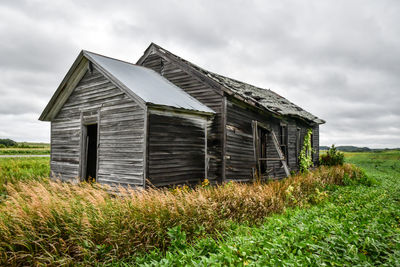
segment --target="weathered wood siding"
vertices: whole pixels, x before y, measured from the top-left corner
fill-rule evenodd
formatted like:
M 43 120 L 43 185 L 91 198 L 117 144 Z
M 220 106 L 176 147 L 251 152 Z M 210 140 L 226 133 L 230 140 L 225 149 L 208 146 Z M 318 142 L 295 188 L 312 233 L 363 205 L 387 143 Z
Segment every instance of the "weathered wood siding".
M 313 159 L 314 165 L 318 165 L 319 163 L 319 125 L 315 125 L 313 128 L 313 149 L 315 153 L 313 155 Z
M 227 101 L 227 111 L 226 134 L 226 180 L 247 180 L 252 176 L 253 168 L 255 168 L 253 134 L 252 122 L 254 118 L 251 113 L 247 111 L 238 105 L 230 101 Z
M 299 154 L 301 148 L 300 146 L 300 142 L 297 129 L 299 128 L 295 121 L 291 120 L 288 123 L 288 165 L 290 169 L 290 170 L 297 171 L 298 167 L 298 152 Z
M 281 162 L 279 161 L 273 160 L 275 161 L 267 161 L 268 180 L 269 179 L 277 179 L 281 178 L 286 177 L 286 174 L 284 170 Z M 276 149 L 272 139 L 272 135 L 268 133 L 267 146 L 267 158 L 279 158 L 279 155 Z M 274 131 L 276 136 L 278 140 L 279 143 L 280 141 L 280 122 L 277 122 L 273 120 L 269 121 L 269 125 L 272 130 Z M 288 164 L 289 172 L 292 168 L 292 166 Z M 290 158 L 290 152 L 289 154 L 289 160 Z M 264 123 L 266 122 L 268 121 L 264 121 Z
M 261 111 L 256 110 L 248 105 L 233 99 L 229 98 L 227 104 L 227 117 L 226 132 L 227 136 L 226 163 L 226 176 L 228 180 L 248 181 L 252 179 L 253 168 L 256 168 L 255 150 L 252 125 L 252 121 L 255 120 L 264 124 L 274 131 L 280 143 L 280 128 L 282 123 L 287 126 L 288 142 L 288 154 L 287 159 L 289 170 L 298 171 L 298 155 L 301 149 L 307 129 L 313 127 L 303 122 L 288 118 L 285 120 L 281 120 Z M 281 178 L 285 177 L 285 172 L 280 161 L 267 161 L 267 167 L 269 178 Z M 271 134 L 267 134 L 267 158 L 278 158 L 278 154 L 273 143 Z M 318 126 L 314 126 L 313 131 L 313 142 L 314 148 L 317 152 L 319 136 Z M 318 154 L 313 157 L 317 163 Z
M 279 134 L 280 121 L 267 114 L 261 114 L 250 107 L 231 98 L 229 98 L 227 104 L 227 115 L 226 132 L 227 136 L 226 141 L 226 180 L 248 181 L 252 179 L 253 175 L 253 171 L 256 167 L 252 120 L 255 120 L 264 123 L 274 130 L 279 140 L 278 132 Z M 277 176 L 284 176 L 284 172 L 280 162 L 276 161 L 277 162 L 268 162 L 267 167 L 272 175 Z M 267 152 L 267 156 L 273 158 L 277 158 L 278 154 L 272 142 L 272 136 L 268 133 Z
M 214 91 L 208 83 L 203 81 L 194 75 L 188 72 L 186 68 L 175 62 L 167 56 L 157 53 L 148 55 L 142 63 L 142 65 L 153 69 L 161 74 L 176 85 L 218 113 L 210 125 L 208 133 L 208 138 L 209 170 L 208 175 L 211 180 L 219 180 L 223 172 L 222 157 L 223 153 L 222 149 L 224 137 L 226 140 L 226 165 L 225 170 L 227 180 L 233 179 L 235 180 L 246 181 L 252 178 L 252 172 L 256 165 L 254 157 L 254 150 L 252 126 L 252 120 L 256 120 L 268 124 L 275 132 L 279 140 L 280 126 L 281 120 L 274 118 L 266 113 L 261 113 L 250 108 L 243 108 L 247 104 L 242 104 L 238 105 L 238 101 L 227 101 L 227 109 L 226 136 L 224 136 L 224 122 L 223 118 L 224 110 L 222 96 Z M 290 170 L 298 171 L 298 155 L 301 149 L 306 131 L 311 127 L 302 121 L 288 118 L 284 121 L 288 128 L 288 165 Z M 269 170 L 270 176 L 280 178 L 286 176 L 280 161 L 272 161 L 267 163 L 267 169 Z M 278 155 L 269 134 L 267 148 L 268 157 L 277 158 Z M 313 144 L 315 149 L 319 140 L 318 125 L 313 131 Z M 314 155 L 315 162 L 317 162 L 318 155 Z
M 51 123 L 51 172 L 65 180 L 79 180 L 80 170 L 80 145 L 82 121 L 90 117 L 95 118 L 99 125 L 98 156 L 98 169 L 97 180 L 102 183 L 112 184 L 116 183 L 143 186 L 144 127 L 145 110 L 112 83 L 97 70 L 93 69 L 92 74 L 88 71 L 81 80 L 56 117 Z
M 153 110 L 149 109 L 148 126 L 148 173 L 147 177 L 151 184 L 158 186 L 162 186 L 186 183 L 198 183 L 205 178 L 206 154 L 206 136 L 207 119 L 199 116 L 165 111 Z
M 171 60 L 158 54 L 150 54 L 142 63 L 143 66 L 150 68 L 156 71 L 173 83 L 198 100 L 205 105 L 214 110 L 217 114 L 209 124 L 207 138 L 209 163 L 208 172 L 208 179 L 212 182 L 216 181 L 221 178 L 222 172 L 222 131 L 223 127 L 221 114 L 222 110 L 222 95 L 217 93 L 210 85 L 200 79 L 196 78 L 178 64 L 175 63 Z

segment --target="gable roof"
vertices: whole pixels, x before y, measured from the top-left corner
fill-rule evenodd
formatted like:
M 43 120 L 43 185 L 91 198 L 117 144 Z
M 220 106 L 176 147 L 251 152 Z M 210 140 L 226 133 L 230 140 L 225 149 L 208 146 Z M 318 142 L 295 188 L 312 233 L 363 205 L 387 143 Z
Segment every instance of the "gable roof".
M 136 101 L 144 103 L 166 106 L 182 109 L 202 112 L 205 113 L 215 113 L 214 111 L 197 100 L 156 72 L 150 69 L 134 64 L 101 55 L 87 51 L 82 51 L 77 58 L 41 115 L 39 119 L 49 121 L 54 118 L 73 90 L 86 71 L 88 62 L 92 63 L 108 78 L 118 87 L 125 92 Z M 71 80 L 77 80 L 72 83 Z
M 152 43 L 148 48 L 145 53 L 138 61 L 138 65 L 145 59 L 147 52 L 152 52 L 154 51 L 186 66 L 206 78 L 222 87 L 222 89 L 227 89 L 226 92 L 241 100 L 267 110 L 268 111 L 278 115 L 289 116 L 301 118 L 314 123 L 321 124 L 325 123 L 325 121 L 305 110 L 278 94 L 268 89 L 264 89 L 224 76 L 212 72 L 204 69 L 172 53 L 156 44 Z

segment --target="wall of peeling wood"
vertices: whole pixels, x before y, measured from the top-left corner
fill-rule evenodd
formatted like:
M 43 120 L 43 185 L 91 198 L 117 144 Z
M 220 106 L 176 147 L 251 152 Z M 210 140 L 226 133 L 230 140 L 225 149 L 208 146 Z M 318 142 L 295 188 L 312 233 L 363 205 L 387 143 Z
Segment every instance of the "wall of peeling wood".
M 148 126 L 148 150 L 147 177 L 151 184 L 158 186 L 163 186 L 186 183 L 193 184 L 197 184 L 203 180 L 206 176 L 206 167 L 208 159 L 206 149 L 207 119 L 201 116 L 158 110 L 149 109 Z
M 193 76 L 184 68 L 178 64 L 158 54 L 150 54 L 142 63 L 143 66 L 153 69 L 162 75 L 170 81 L 201 102 L 205 105 L 214 110 L 217 114 L 209 124 L 208 129 L 207 139 L 209 158 L 208 179 L 212 182 L 220 181 L 222 173 L 222 128 L 223 130 L 222 121 L 222 96 L 215 91 L 212 87 L 205 82 Z
M 227 100 L 227 117 L 226 132 L 227 136 L 226 141 L 226 176 L 227 180 L 244 181 L 250 181 L 253 177 L 253 172 L 257 166 L 255 159 L 255 147 L 254 142 L 252 121 L 256 120 L 267 125 L 277 133 L 279 133 L 280 121 L 267 114 L 261 114 L 244 104 L 230 98 Z M 268 162 L 267 169 L 271 169 L 270 174 L 276 176 L 284 176 L 284 171 L 281 167 L 281 162 Z M 278 155 L 272 141 L 272 137 L 268 134 L 267 151 L 267 156 L 272 158 L 277 158 Z
M 81 80 L 56 117 L 51 123 L 51 171 L 65 180 L 79 180 L 80 170 L 80 145 L 82 120 L 97 120 L 99 124 L 98 157 L 98 171 L 97 180 L 102 183 L 112 184 L 117 183 L 138 186 L 143 185 L 144 155 L 144 128 L 145 110 L 114 85 L 97 70 L 93 69 L 92 74 L 88 71 Z
M 289 170 L 298 171 L 298 156 L 303 145 L 304 137 L 308 128 L 313 128 L 313 140 L 314 150 L 318 152 L 318 145 L 319 135 L 318 126 L 311 126 L 301 121 L 288 118 L 284 120 L 277 119 L 266 113 L 256 110 L 250 106 L 233 99 L 229 98 L 227 104 L 227 117 L 226 132 L 227 136 L 226 140 L 227 144 L 226 153 L 226 176 L 227 180 L 248 181 L 252 179 L 253 170 L 256 166 L 252 125 L 252 121 L 256 120 L 266 125 L 274 131 L 280 143 L 280 128 L 282 123 L 287 125 L 288 139 L 288 154 L 287 159 Z M 286 177 L 281 161 L 267 161 L 267 167 L 269 178 L 273 179 Z M 278 154 L 273 143 L 271 134 L 267 134 L 267 158 L 278 158 Z M 314 162 L 318 163 L 318 155 L 314 155 Z

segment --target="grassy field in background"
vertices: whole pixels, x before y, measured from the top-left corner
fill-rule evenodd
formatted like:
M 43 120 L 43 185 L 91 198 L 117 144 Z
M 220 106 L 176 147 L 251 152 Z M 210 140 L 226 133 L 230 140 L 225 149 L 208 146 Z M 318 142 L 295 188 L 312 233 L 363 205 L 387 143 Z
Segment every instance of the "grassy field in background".
M 49 155 L 50 153 L 50 149 L 48 148 L 0 148 L 0 155 Z
M 47 157 L 35 157 L 33 158 L 0 158 L 0 195 L 4 194 L 5 190 L 4 185 L 7 183 L 15 183 L 21 181 L 30 181 L 35 180 L 37 181 L 42 180 L 46 180 L 50 173 L 50 168 L 49 163 L 50 159 Z
M 49 155 L 50 153 L 50 145 L 46 143 L 33 143 L 21 142 L 17 144 L 17 147 L 14 147 L 0 148 L 0 155 Z

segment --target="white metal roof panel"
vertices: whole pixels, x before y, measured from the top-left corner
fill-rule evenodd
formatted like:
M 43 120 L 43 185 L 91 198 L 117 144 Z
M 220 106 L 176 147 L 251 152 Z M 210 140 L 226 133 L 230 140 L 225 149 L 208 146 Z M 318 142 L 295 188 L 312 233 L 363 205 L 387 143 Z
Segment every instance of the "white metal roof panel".
M 84 51 L 85 56 L 92 60 L 103 68 L 135 94 L 144 100 L 145 102 L 160 105 L 164 105 L 179 108 L 204 112 L 215 113 L 214 111 L 197 100 L 156 72 L 150 69 L 130 63 L 107 57 L 86 51 Z

